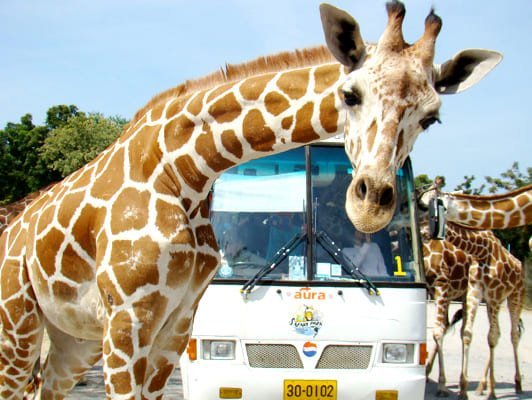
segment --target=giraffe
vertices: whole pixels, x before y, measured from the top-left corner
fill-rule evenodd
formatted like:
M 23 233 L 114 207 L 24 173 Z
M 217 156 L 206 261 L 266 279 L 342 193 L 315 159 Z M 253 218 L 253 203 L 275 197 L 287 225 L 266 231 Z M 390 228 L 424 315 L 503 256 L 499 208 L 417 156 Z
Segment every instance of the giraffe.
M 18 200 L 13 202 L 6 205 L 0 205 L 0 235 L 10 222 L 19 214 L 34 200 L 41 194 L 49 190 L 53 184 L 51 184 L 37 191 L 33 192 Z
M 322 47 L 267 57 L 239 66 L 227 66 L 225 70 L 196 81 L 191 81 L 156 96 L 138 112 L 118 140 L 96 158 L 39 197 L 12 222 L 0 237 L 0 319 L 2 323 L 0 354 L 0 395 L 8 399 L 19 399 L 39 350 L 45 327 L 51 342 L 37 395 L 45 399 L 62 399 L 78 380 L 102 355 L 106 396 L 115 399 L 161 399 L 166 382 L 188 342 L 195 309 L 219 264 L 218 248 L 210 222 L 208 195 L 213 182 L 224 170 L 248 160 L 282 151 L 345 132 L 346 151 L 355 169 L 345 205 L 352 222 L 360 230 L 371 233 L 389 222 L 395 207 L 395 172 L 405 159 L 420 132 L 439 120 L 440 94 L 460 93 L 482 79 L 501 59 L 500 53 L 484 50 L 465 50 L 443 65 L 433 65 L 435 43 L 442 20 L 431 11 L 425 22 L 424 35 L 411 46 L 405 43 L 400 30 L 405 13 L 403 4 L 395 0 L 387 4 L 388 24 L 376 45 L 363 42 L 357 22 L 348 13 L 324 4 L 320 9 L 328 50 Z
M 443 201 L 446 209 L 446 219 L 455 223 L 466 227 L 484 229 L 503 229 L 532 224 L 532 184 L 514 190 L 505 193 L 486 196 L 471 195 L 460 193 L 441 193 L 440 197 Z
M 447 220 L 445 240 L 439 245 L 430 241 L 424 245 L 425 267 L 429 269 L 428 279 L 432 274 L 440 279 L 434 281 L 446 289 L 439 292 L 443 298 L 437 298 L 437 320 L 435 325 L 434 336 L 439 357 L 440 369 L 437 395 L 445 396 L 449 394 L 445 385 L 441 347 L 446 328 L 448 303 L 453 298 L 445 298 L 446 294 L 450 293 L 458 298 L 465 294 L 465 320 L 462 327 L 463 359 L 460 380 L 460 399 L 467 399 L 467 374 L 469 351 L 472 335 L 472 328 L 478 305 L 483 298 L 486 303 L 490 326 L 488 334 L 488 342 L 490 350 L 483 376 L 476 391 L 481 394 L 486 386 L 489 372 L 489 398 L 495 398 L 495 380 L 493 367 L 494 353 L 500 334 L 498 322 L 498 312 L 503 301 L 507 300 L 511 323 L 511 339 L 514 351 L 516 393 L 522 392 L 521 381 L 517 349 L 520 337 L 519 322 L 525 296 L 525 272 L 521 262 L 502 246 L 491 230 L 479 229 L 505 229 L 532 223 L 532 185 L 502 194 L 489 196 L 475 196 L 452 193 L 440 194 L 447 206 L 446 213 Z M 453 256 L 438 257 L 438 246 L 448 251 L 454 250 Z M 430 371 L 435 353 L 429 359 L 427 375 Z M 431 190 L 429 196 L 439 195 L 439 189 Z M 467 291 L 464 287 L 464 280 L 467 276 Z M 463 251 L 469 259 L 463 260 Z
M 447 397 L 449 393 L 446 384 L 443 349 L 443 341 L 449 325 L 448 313 L 451 300 L 465 300 L 468 284 L 468 275 L 469 267 L 476 261 L 469 253 L 455 246 L 449 240 L 436 240 L 424 239 L 423 246 L 424 265 L 428 291 L 435 303 L 435 316 L 433 330 L 434 349 L 430 351 L 426 366 L 427 379 L 431 372 L 436 355 L 438 356 L 439 373 L 436 397 Z
M 515 374 L 515 389 L 517 394 L 522 392 L 518 353 L 517 349 L 520 338 L 519 322 L 525 298 L 525 270 L 521 262 L 506 249 L 492 231 L 478 231 L 464 228 L 458 225 L 449 223 L 449 241 L 453 243 L 460 248 L 468 248 L 471 254 L 475 256 L 478 262 L 470 265 L 468 277 L 468 287 L 466 297 L 465 318 L 462 328 L 462 336 L 463 356 L 459 398 L 467 400 L 467 388 L 468 384 L 467 375 L 469 352 L 469 348 L 472 338 L 472 329 L 479 302 L 485 300 L 489 322 L 488 340 L 489 354 L 485 369 L 477 389 L 478 394 L 482 394 L 487 384 L 489 375 L 488 398 L 495 398 L 494 350 L 497 345 L 500 334 L 498 315 L 502 303 L 506 300 L 511 322 L 511 340 L 514 354 Z

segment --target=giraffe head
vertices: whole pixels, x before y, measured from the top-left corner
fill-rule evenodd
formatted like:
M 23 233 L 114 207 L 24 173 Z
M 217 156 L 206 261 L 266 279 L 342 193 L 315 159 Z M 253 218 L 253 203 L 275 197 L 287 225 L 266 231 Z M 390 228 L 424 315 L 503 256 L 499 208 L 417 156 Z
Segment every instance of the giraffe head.
M 384 227 L 392 218 L 395 207 L 396 173 L 410 152 L 418 135 L 432 124 L 439 121 L 440 94 L 453 94 L 463 91 L 483 78 L 503 57 L 497 52 L 476 49 L 464 50 L 442 65 L 433 64 L 436 39 L 442 25 L 441 19 L 432 10 L 425 20 L 425 29 L 421 38 L 411 46 L 404 41 L 402 33 L 402 24 L 405 14 L 404 5 L 397 1 L 387 2 L 388 24 L 377 44 L 367 44 L 363 41 L 358 24 L 348 13 L 326 4 L 321 4 L 320 10 L 326 41 L 330 51 L 347 69 L 347 74 L 341 90 L 347 112 L 346 131 L 346 151 L 354 168 L 353 177 L 346 198 L 346 212 L 357 229 L 367 232 L 374 232 Z

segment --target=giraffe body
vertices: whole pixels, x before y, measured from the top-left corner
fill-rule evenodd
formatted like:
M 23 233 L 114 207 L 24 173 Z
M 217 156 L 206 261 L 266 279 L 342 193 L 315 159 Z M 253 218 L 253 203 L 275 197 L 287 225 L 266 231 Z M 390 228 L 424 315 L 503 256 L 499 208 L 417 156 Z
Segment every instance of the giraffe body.
M 446 327 L 448 305 L 449 301 L 464 296 L 465 319 L 462 328 L 463 357 L 460 381 L 460 398 L 467 399 L 467 375 L 469 351 L 472 335 L 472 329 L 478 305 L 483 299 L 486 303 L 490 326 L 488 334 L 489 355 L 482 379 L 479 384 L 477 391 L 482 393 L 489 381 L 489 398 L 495 398 L 494 352 L 500 333 L 498 322 L 498 313 L 503 302 L 507 301 L 511 322 L 511 339 L 513 347 L 516 372 L 515 377 L 516 392 L 521 393 L 521 378 L 519 366 L 518 347 L 520 336 L 519 321 L 525 297 L 525 273 L 522 263 L 509 252 L 490 230 L 479 229 L 511 228 L 532 223 L 531 203 L 532 197 L 532 186 L 528 186 L 496 196 L 479 196 L 448 194 L 442 195 L 447 206 L 446 216 L 448 220 L 445 240 L 439 244 L 432 240 L 424 244 L 425 267 L 428 272 L 427 279 L 435 294 L 437 311 L 437 318 L 434 330 L 434 336 L 440 364 L 438 391 L 439 395 L 449 395 L 445 385 L 445 378 L 441 349 L 443 337 Z M 435 353 L 429 359 L 428 372 L 430 372 Z M 454 255 L 442 256 L 445 250 Z M 428 195 L 433 196 L 439 193 L 435 190 Z M 464 280 L 467 280 L 467 291 L 464 285 Z M 464 261 L 464 255 L 469 258 Z
M 378 230 L 391 219 L 395 205 L 395 173 L 411 149 L 417 135 L 437 119 L 440 93 L 456 93 L 474 84 L 499 62 L 500 55 L 489 51 L 460 54 L 444 66 L 433 65 L 434 45 L 442 21 L 432 13 L 427 17 L 424 36 L 412 46 L 406 44 L 400 35 L 405 6 L 395 1 L 387 5 L 389 25 L 376 46 L 363 44 L 357 24 L 348 14 L 329 6 L 322 6 L 322 18 L 329 48 L 342 65 L 337 63 L 324 48 L 264 58 L 241 67 L 228 66 L 225 71 L 162 93 L 141 109 L 119 139 L 95 159 L 37 198 L 9 225 L 0 238 L 0 395 L 7 399 L 20 399 L 38 354 L 45 326 L 50 336 L 51 345 L 38 395 L 44 399 L 62 399 L 79 379 L 103 354 L 107 398 L 119 399 L 161 399 L 166 382 L 187 343 L 195 310 L 219 263 L 218 247 L 210 224 L 208 194 L 213 182 L 223 171 L 242 162 L 313 142 L 346 131 L 347 154 L 357 170 L 345 204 L 353 223 L 363 232 Z M 468 64 L 466 75 L 448 66 Z

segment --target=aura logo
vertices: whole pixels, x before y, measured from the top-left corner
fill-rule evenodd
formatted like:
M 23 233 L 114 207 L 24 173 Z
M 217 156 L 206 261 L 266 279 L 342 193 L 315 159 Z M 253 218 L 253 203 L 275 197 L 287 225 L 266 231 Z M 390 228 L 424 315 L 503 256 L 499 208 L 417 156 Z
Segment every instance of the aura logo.
M 315 291 L 308 287 L 305 287 L 298 290 L 298 291 L 294 293 L 294 299 L 313 300 L 326 300 L 327 296 L 325 292 L 323 292 Z

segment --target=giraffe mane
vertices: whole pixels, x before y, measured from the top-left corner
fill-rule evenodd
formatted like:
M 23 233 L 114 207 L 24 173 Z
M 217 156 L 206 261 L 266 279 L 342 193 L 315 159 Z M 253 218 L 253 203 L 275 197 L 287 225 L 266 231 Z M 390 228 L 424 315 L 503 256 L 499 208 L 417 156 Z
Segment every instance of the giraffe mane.
M 451 197 L 460 199 L 481 200 L 495 200 L 502 199 L 515 196 L 530 190 L 532 190 L 532 184 L 530 184 L 519 188 L 505 193 L 500 194 L 484 195 L 476 195 L 460 193 L 450 192 L 446 192 L 445 194 Z
M 262 56 L 254 60 L 238 64 L 227 64 L 219 70 L 203 77 L 192 80 L 188 80 L 177 86 L 162 92 L 153 97 L 146 105 L 137 112 L 129 125 L 133 126 L 145 113 L 157 103 L 173 97 L 182 97 L 201 90 L 211 88 L 219 84 L 233 82 L 248 77 L 267 73 L 299 68 L 328 63 L 337 62 L 325 45 L 314 47 L 283 52 L 272 55 Z

